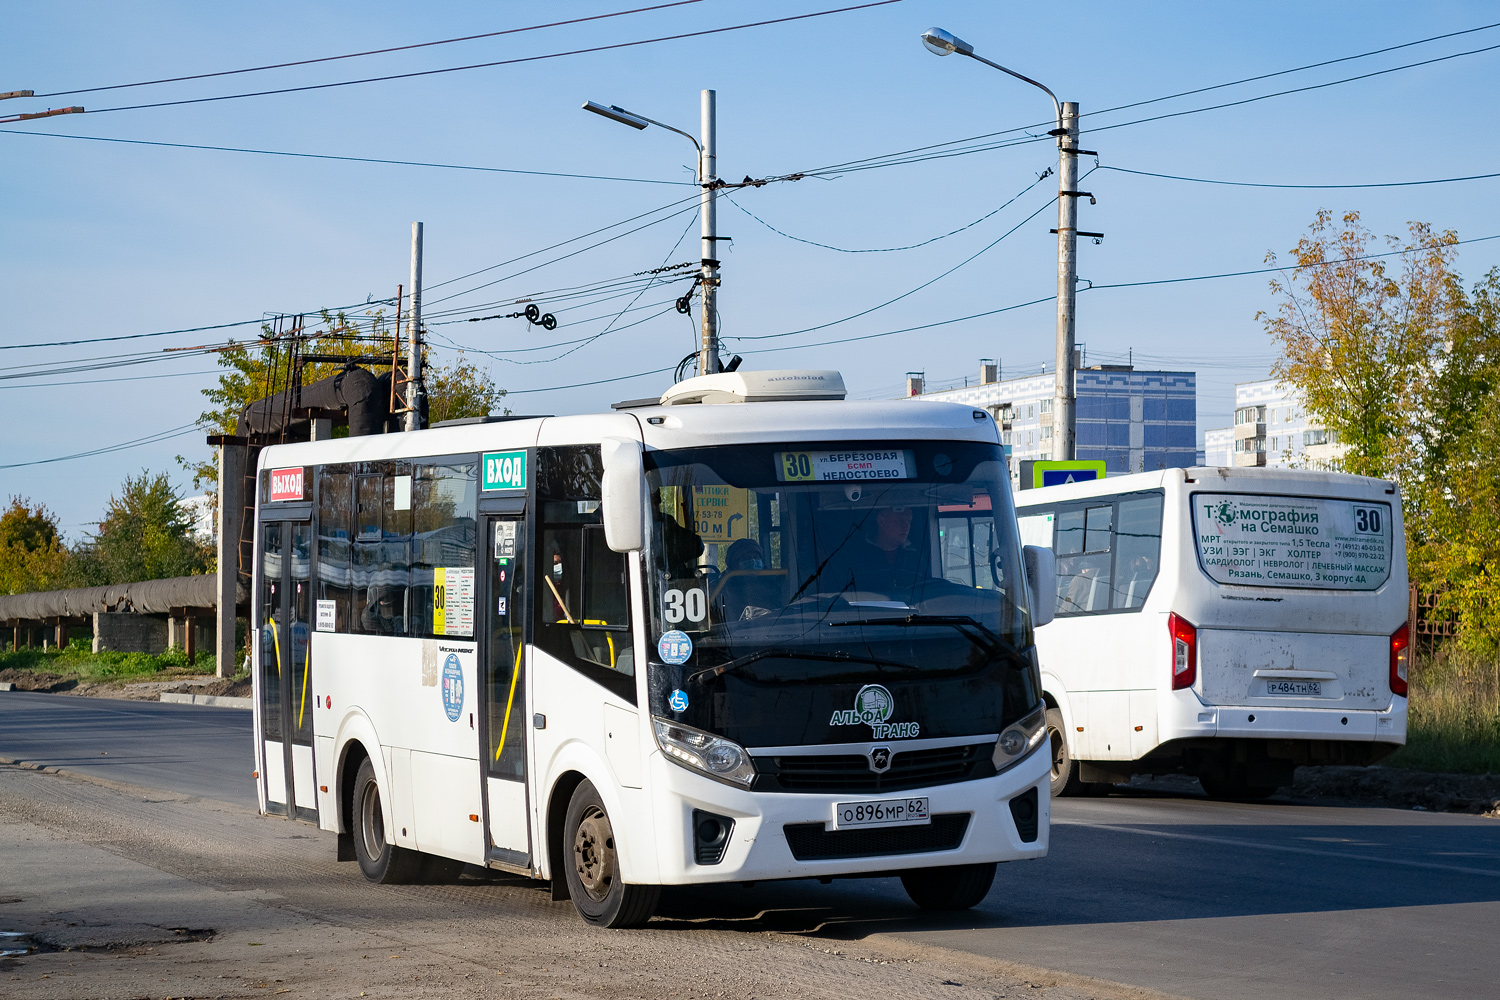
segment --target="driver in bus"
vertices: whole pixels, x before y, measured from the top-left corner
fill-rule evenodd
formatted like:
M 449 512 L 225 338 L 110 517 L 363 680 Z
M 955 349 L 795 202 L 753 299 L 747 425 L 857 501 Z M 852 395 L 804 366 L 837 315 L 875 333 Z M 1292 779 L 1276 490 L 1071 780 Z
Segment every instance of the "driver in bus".
M 873 530 L 864 535 L 851 554 L 850 576 L 855 590 L 887 593 L 909 590 L 930 576 L 923 553 L 911 544 L 910 535 L 913 519 L 913 507 L 891 506 L 876 509 L 873 520 Z

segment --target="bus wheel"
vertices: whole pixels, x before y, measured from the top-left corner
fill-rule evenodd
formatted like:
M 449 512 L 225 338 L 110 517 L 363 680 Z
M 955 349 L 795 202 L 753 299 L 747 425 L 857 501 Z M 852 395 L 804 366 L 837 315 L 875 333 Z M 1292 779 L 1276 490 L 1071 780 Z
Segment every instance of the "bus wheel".
M 420 853 L 401 848 L 389 843 L 385 835 L 384 816 L 373 764 L 367 757 L 361 764 L 355 780 L 353 800 L 353 836 L 356 858 L 366 878 L 374 883 L 389 884 L 408 883 L 419 879 L 423 869 L 423 858 Z
M 988 863 L 910 870 L 900 873 L 903 887 L 913 902 L 923 909 L 939 911 L 963 910 L 973 907 L 983 900 L 991 888 L 996 871 L 996 863 Z
M 1050 793 L 1052 797 L 1082 794 L 1083 784 L 1077 776 L 1078 768 L 1071 755 L 1060 710 L 1048 707 L 1044 716 L 1051 756 Z
M 585 922 L 597 926 L 619 928 L 642 926 L 650 919 L 659 898 L 660 887 L 626 884 L 620 877 L 614 833 L 602 800 L 594 786 L 586 779 L 575 789 L 567 809 L 564 828 L 564 856 L 568 889 L 576 909 Z

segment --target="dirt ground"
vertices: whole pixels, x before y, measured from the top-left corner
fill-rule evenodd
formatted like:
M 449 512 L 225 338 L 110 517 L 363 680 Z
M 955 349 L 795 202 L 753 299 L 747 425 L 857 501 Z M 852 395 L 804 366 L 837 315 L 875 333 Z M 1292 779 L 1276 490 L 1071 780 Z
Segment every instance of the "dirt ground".
M 162 692 L 174 692 L 251 697 L 251 681 L 249 677 L 233 679 L 167 671 L 160 673 L 151 681 L 127 680 L 83 680 L 60 673 L 27 669 L 6 668 L 0 671 L 0 682 L 12 682 L 16 690 L 135 700 L 157 700 Z
M 224 803 L 6 766 L 0 774 L 0 930 L 15 934 L 0 949 L 24 953 L 0 958 L 0 996 L 35 998 L 235 997 L 292 996 L 412 998 L 433 996 L 531 998 L 841 998 L 900 997 L 969 1000 L 1008 998 L 1149 1000 L 1163 994 L 1114 983 L 929 948 L 859 931 L 863 916 L 735 903 L 736 888 L 668 893 L 659 916 L 640 931 L 600 931 L 583 925 L 567 902 L 556 903 L 539 883 L 506 877 L 467 876 L 444 885 L 371 886 L 352 863 L 336 863 L 330 834 Z

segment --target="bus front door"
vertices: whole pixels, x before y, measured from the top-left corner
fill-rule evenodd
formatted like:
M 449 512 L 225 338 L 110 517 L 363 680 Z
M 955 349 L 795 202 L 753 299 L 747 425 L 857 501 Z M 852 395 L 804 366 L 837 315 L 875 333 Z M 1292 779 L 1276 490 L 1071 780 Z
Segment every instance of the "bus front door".
M 268 812 L 317 823 L 313 746 L 313 699 L 310 654 L 311 560 L 312 538 L 308 521 L 268 521 L 261 524 L 261 587 L 259 609 L 256 689 L 261 713 L 262 777 Z
M 486 517 L 483 527 L 488 575 L 488 607 L 484 617 L 488 647 L 485 692 L 487 715 L 487 750 L 486 794 L 491 858 L 514 868 L 529 868 L 531 864 L 527 778 L 530 729 L 526 685 L 527 664 L 526 647 L 529 617 L 525 588 L 526 522 L 520 513 Z

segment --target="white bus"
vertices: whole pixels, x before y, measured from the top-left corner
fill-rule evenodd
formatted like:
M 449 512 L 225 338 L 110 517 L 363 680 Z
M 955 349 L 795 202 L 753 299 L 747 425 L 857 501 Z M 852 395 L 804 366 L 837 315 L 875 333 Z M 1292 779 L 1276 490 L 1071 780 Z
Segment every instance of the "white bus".
M 1312 471 L 1190 467 L 1019 492 L 1016 503 L 1023 542 L 1051 546 L 1056 556 L 1056 620 L 1037 631 L 1051 748 L 1053 793 L 1100 793 L 1133 774 L 1192 773 L 1213 798 L 1263 798 L 1289 782 L 1298 764 L 1369 764 L 1406 742 L 1408 586 L 1400 499 L 1392 482 Z
M 265 447 L 260 457 L 253 601 L 256 771 L 262 812 L 315 822 L 377 883 L 450 877 L 466 863 L 544 879 L 590 923 L 617 927 L 645 922 L 663 885 L 899 873 L 912 900 L 929 909 L 967 908 L 985 896 L 997 862 L 1044 856 L 1048 840 L 1048 760 L 1030 594 L 1052 592 L 1051 553 L 1019 546 L 1004 454 L 992 418 L 967 406 L 845 402 L 838 372 L 764 372 L 709 375 L 604 415 L 484 420 L 414 432 Z

